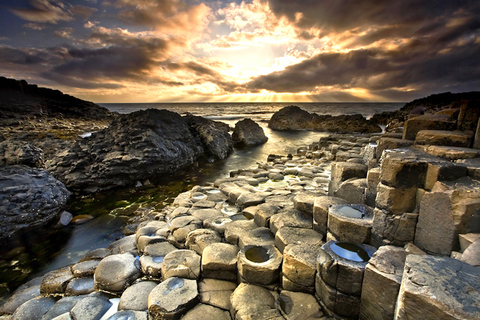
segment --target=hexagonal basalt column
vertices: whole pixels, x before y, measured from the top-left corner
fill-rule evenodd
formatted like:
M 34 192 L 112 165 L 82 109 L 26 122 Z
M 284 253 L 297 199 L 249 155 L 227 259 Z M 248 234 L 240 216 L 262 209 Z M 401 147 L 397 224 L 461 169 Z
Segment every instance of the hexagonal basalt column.
M 239 279 L 242 282 L 261 285 L 269 285 L 279 281 L 280 268 L 282 261 L 282 255 L 275 246 L 271 245 L 260 246 L 254 245 L 247 245 L 239 251 L 237 264 Z
M 373 213 L 370 207 L 362 205 L 357 205 L 334 205 L 329 208 L 328 227 L 329 230 L 337 240 L 342 241 L 356 243 L 369 243 L 373 219 Z
M 333 315 L 348 318 L 357 318 L 360 310 L 360 297 L 365 267 L 376 249 L 372 246 L 361 244 L 357 244 L 335 241 L 330 241 L 323 245 L 317 258 L 317 273 L 315 287 L 315 293 L 327 311 Z

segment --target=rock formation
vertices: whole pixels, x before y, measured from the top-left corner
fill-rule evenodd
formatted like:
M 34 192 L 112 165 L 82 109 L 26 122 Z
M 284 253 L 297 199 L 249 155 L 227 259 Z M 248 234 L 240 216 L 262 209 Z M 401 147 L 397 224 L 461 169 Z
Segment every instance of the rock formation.
M 0 166 L 0 242 L 4 241 L 20 230 L 41 225 L 51 221 L 59 216 L 63 209 L 70 194 L 63 184 L 54 178 L 46 170 L 17 165 Z
M 256 123 L 252 119 L 247 118 L 236 123 L 235 128 L 232 134 L 233 144 L 234 142 L 235 146 L 246 147 L 259 145 L 265 143 L 268 139 L 265 135 L 263 129 Z
M 353 115 L 343 115 L 334 117 L 330 115 L 319 115 L 305 111 L 296 106 L 288 106 L 276 112 L 269 121 L 268 125 L 271 129 L 276 130 L 290 131 L 291 130 L 306 130 L 341 133 L 370 133 L 381 132 L 381 128 L 376 124 L 366 119 L 361 115 L 357 114 Z

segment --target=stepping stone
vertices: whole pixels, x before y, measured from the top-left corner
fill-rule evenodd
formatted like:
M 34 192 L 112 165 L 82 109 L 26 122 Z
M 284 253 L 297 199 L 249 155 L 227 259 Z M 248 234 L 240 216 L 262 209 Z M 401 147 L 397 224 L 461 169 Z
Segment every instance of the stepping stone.
M 214 243 L 207 246 L 203 251 L 201 268 L 203 277 L 208 278 L 236 281 L 237 277 L 237 257 L 239 249 L 237 246 L 225 243 Z
M 98 248 L 100 249 L 96 249 L 89 252 L 78 261 L 81 262 L 91 260 L 101 260 L 107 256 L 112 254 L 110 249 L 105 248 Z
M 71 313 L 73 319 L 92 320 L 99 319 L 111 308 L 112 304 L 106 296 L 95 294 L 93 294 L 84 298 L 80 301 L 72 308 Z
M 247 245 L 239 251 L 237 264 L 239 281 L 253 284 L 264 285 L 269 285 L 278 282 L 279 280 L 280 267 L 282 262 L 282 255 L 275 246 L 271 245 L 260 246 L 254 245 Z
M 73 265 L 71 269 L 74 276 L 78 278 L 79 277 L 84 277 L 93 276 L 96 268 L 101 260 L 88 260 L 90 261 L 85 261 L 77 263 L 78 264 Z
M 269 227 L 270 217 L 277 213 L 279 209 L 279 207 L 275 205 L 269 203 L 265 203 L 258 206 L 257 205 L 257 209 L 255 212 L 253 217 L 254 221 L 258 226 L 263 227 Z
M 0 310 L 0 314 L 6 313 L 10 314 L 14 313 L 16 309 L 24 303 L 32 299 L 40 296 L 40 285 L 42 281 L 42 277 L 38 277 L 29 281 L 18 288 L 14 291 L 12 295 L 5 303 Z
M 149 314 L 152 319 L 178 319 L 183 314 L 197 304 L 198 300 L 198 292 L 196 280 L 185 279 L 176 277 L 171 277 L 158 285 L 151 291 L 148 297 L 148 308 Z
M 73 296 L 71 297 L 64 297 L 57 301 L 53 307 L 49 309 L 47 313 L 44 315 L 42 319 L 53 319 L 65 313 L 70 313 L 70 312 L 77 303 L 85 297 L 77 296 Z
M 312 216 L 307 213 L 298 210 L 291 208 L 293 209 L 288 209 L 274 215 L 270 219 L 270 229 L 273 234 L 276 234 L 278 230 L 284 227 L 293 227 L 309 229 L 313 229 L 313 220 Z
M 204 248 L 213 243 L 218 243 L 222 241 L 222 237 L 217 232 L 210 229 L 198 229 L 189 233 L 186 239 L 185 245 L 188 249 L 193 250 L 201 256 Z
M 27 320 L 39 320 L 54 306 L 56 302 L 54 298 L 50 297 L 39 297 L 30 300 L 26 302 L 17 308 L 13 314 L 12 319 Z
M 119 310 L 148 311 L 148 297 L 150 293 L 159 283 L 152 281 L 143 281 L 133 285 L 129 287 L 122 293 L 118 307 Z
M 282 276 L 282 286 L 285 290 L 298 291 L 313 293 L 315 286 L 316 262 L 321 246 L 319 245 L 302 244 L 298 245 L 288 245 L 283 253 Z
M 321 319 L 324 315 L 320 305 L 319 305 L 314 296 L 309 294 L 284 290 L 282 290 L 279 296 L 276 301 L 277 308 L 285 319 L 291 320 L 296 319 Z
M 106 248 L 110 250 L 112 254 L 119 254 L 124 253 L 131 252 L 135 254 L 137 250 L 136 239 L 136 235 L 131 235 L 120 239 L 110 244 L 110 245 Z
M 480 269 L 455 259 L 443 257 L 438 257 L 427 255 L 408 255 L 406 261 L 395 314 L 395 319 L 401 320 L 432 319 L 459 319 L 472 320 L 480 318 Z
M 227 311 L 217 308 L 213 306 L 200 303 L 198 304 L 192 309 L 182 316 L 181 320 L 196 320 L 200 318 L 206 320 L 231 320 L 230 313 Z
M 232 222 L 232 219 L 228 217 L 213 217 L 203 221 L 203 227 L 206 228 L 213 230 L 217 232 L 222 235 L 224 234 L 226 226 L 229 222 Z
M 47 295 L 50 294 L 63 294 L 65 291 L 68 284 L 74 277 L 70 265 L 56 270 L 51 271 L 44 275 L 40 287 L 40 292 Z
M 251 315 L 255 315 L 256 319 L 266 319 L 279 320 L 284 319 L 276 308 L 275 305 L 275 298 L 270 291 L 262 287 L 251 284 L 241 283 L 234 291 L 230 298 L 232 308 L 231 313 L 232 319 L 248 319 Z
M 251 230 L 258 228 L 258 226 L 254 221 L 250 220 L 240 220 L 238 221 L 234 221 L 230 223 L 226 224 L 224 236 L 227 242 L 232 244 L 234 245 L 238 245 L 238 241 L 240 237 L 248 231 Z
M 95 288 L 98 290 L 102 290 L 108 292 L 120 292 L 124 290 L 135 280 L 141 276 L 140 263 L 131 253 L 125 253 L 123 254 L 116 254 L 108 256 L 102 260 L 100 262 L 94 274 L 95 284 Z
M 300 244 L 307 244 L 310 246 L 320 246 L 324 244 L 322 240 L 323 236 L 319 233 L 312 229 L 296 228 L 288 227 L 284 227 L 277 232 L 275 236 L 275 245 L 279 251 L 283 253 L 286 246 L 293 244 L 297 245 Z
M 93 276 L 89 277 L 75 278 L 69 282 L 65 291 L 65 295 L 67 296 L 71 296 L 84 295 L 89 294 L 95 291 L 95 282 Z
M 327 232 L 328 210 L 330 206 L 338 204 L 348 204 L 348 202 L 341 198 L 336 197 L 332 196 L 320 196 L 315 198 L 313 209 L 313 229 L 325 236 Z
M 195 251 L 191 250 L 176 250 L 166 255 L 163 261 L 161 269 L 162 277 L 165 280 L 172 277 L 176 277 L 188 279 L 198 279 L 200 276 L 201 261 L 201 257 Z
M 233 292 L 237 287 L 237 283 L 228 281 L 213 279 L 205 278 L 199 282 L 200 301 L 204 304 L 212 305 L 212 306 L 226 310 L 231 310 L 230 297 Z
M 248 245 L 275 245 L 275 236 L 271 232 L 269 228 L 259 227 L 252 230 L 247 231 L 239 237 L 238 246 L 242 248 Z

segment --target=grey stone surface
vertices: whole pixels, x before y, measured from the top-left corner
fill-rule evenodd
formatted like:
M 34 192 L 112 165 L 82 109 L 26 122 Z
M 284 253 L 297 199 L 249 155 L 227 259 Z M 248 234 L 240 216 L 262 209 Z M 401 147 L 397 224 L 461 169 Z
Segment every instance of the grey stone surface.
M 322 241 L 323 235 L 312 229 L 298 228 L 287 227 L 283 227 L 276 233 L 275 238 L 275 245 L 279 251 L 283 253 L 286 246 L 292 244 L 296 245 L 301 244 L 305 244 L 314 247 L 320 246 L 324 243 Z
M 84 298 L 80 296 L 73 296 L 71 297 L 64 297 L 57 301 L 54 306 L 50 308 L 47 312 L 42 318 L 42 320 L 45 320 L 52 319 L 61 315 L 65 313 L 69 313 L 78 302 Z
M 270 291 L 262 287 L 250 284 L 240 283 L 233 293 L 230 298 L 231 304 L 231 315 L 233 319 L 245 319 L 252 315 L 256 315 L 259 319 L 281 319 L 283 318 L 275 306 L 275 298 Z M 265 317 L 266 314 L 270 315 L 270 318 Z
M 313 228 L 320 233 L 325 236 L 327 232 L 328 210 L 330 206 L 337 204 L 348 204 L 346 200 L 337 197 L 331 196 L 320 196 L 315 198 L 313 210 Z
M 60 294 L 64 293 L 68 284 L 74 277 L 71 270 L 70 266 L 51 271 L 44 275 L 40 288 L 41 294 Z
M 198 289 L 196 280 L 171 277 L 160 284 L 151 291 L 148 297 L 148 309 L 150 316 L 153 320 L 158 319 L 176 319 L 193 307 L 198 303 Z
M 96 290 L 101 290 L 109 292 L 120 292 L 124 290 L 136 279 L 141 276 L 141 268 L 140 263 L 131 253 L 126 253 L 122 254 L 117 254 L 108 256 L 101 261 L 97 267 L 94 276 Z
M 229 312 L 215 307 L 210 305 L 199 303 L 194 308 L 190 310 L 182 316 L 182 320 L 196 320 L 200 318 L 207 320 L 230 320 L 231 318 Z
M 478 239 L 474 242 L 464 251 L 460 260 L 461 260 L 473 266 L 475 266 L 480 267 L 480 240 Z
M 21 305 L 26 302 L 32 299 L 40 296 L 40 285 L 43 277 L 38 277 L 29 281 L 18 288 L 14 291 L 12 295 L 5 303 L 0 310 L 0 314 L 6 313 L 11 314 Z
M 50 309 L 54 306 L 56 302 L 54 298 L 50 297 L 40 297 L 29 300 L 18 307 L 13 314 L 12 320 L 40 320 L 48 311 Z
M 426 255 L 407 255 L 395 316 L 396 320 L 411 319 L 460 319 L 471 320 L 480 318 L 480 269 L 455 259 L 430 256 Z
M 152 281 L 142 281 L 132 285 L 125 290 L 121 295 L 118 307 L 119 310 L 123 310 L 144 311 L 148 310 L 148 297 L 150 293 L 159 283 Z
M 105 295 L 92 295 L 85 297 L 74 306 L 71 311 L 72 318 L 75 320 L 79 319 L 86 320 L 98 320 L 108 311 L 112 304 Z
M 391 244 L 392 245 L 403 246 L 413 241 L 415 236 L 418 214 L 410 213 L 406 213 L 399 215 L 392 215 L 383 210 L 376 208 L 374 211 L 374 215 L 372 227 L 371 242 L 373 245 L 378 246 Z
M 221 235 L 215 231 L 210 229 L 197 229 L 190 232 L 187 236 L 186 240 L 185 245 L 188 249 L 193 250 L 201 256 L 203 251 L 208 245 L 215 243 L 221 243 L 222 239 Z
M 19 165 L 13 165 L 9 166 L 0 166 L 0 175 L 2 178 L 0 181 L 0 243 L 1 243 L 26 228 L 44 225 L 59 217 L 70 195 L 70 193 L 61 182 L 56 179 L 45 170 Z
M 231 310 L 230 296 L 237 287 L 237 283 L 228 281 L 221 280 L 215 279 L 205 278 L 197 284 L 198 285 L 200 296 L 200 303 L 207 304 L 225 310 Z
M 334 193 L 335 196 L 345 199 L 348 202 L 354 204 L 364 204 L 366 201 L 366 196 L 367 180 L 364 178 L 359 179 L 353 178 L 342 182 L 338 187 L 338 188 Z
M 211 278 L 227 280 L 236 281 L 237 277 L 237 257 L 239 249 L 237 246 L 226 243 L 213 243 L 205 248 L 202 256 L 201 267 L 202 275 L 207 278 Z
M 178 250 L 168 253 L 165 257 L 161 268 L 162 278 L 165 280 L 172 277 L 176 277 L 188 279 L 197 279 L 200 277 L 201 263 L 201 256 L 192 250 L 185 250 Z

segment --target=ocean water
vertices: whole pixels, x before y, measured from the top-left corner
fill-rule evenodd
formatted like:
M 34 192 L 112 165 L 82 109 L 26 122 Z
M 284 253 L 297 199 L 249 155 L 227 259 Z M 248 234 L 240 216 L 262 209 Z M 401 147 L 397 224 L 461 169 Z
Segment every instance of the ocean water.
M 251 148 L 237 149 L 226 159 L 212 163 L 207 163 L 166 180 L 165 184 L 151 188 L 131 188 L 89 197 L 79 197 L 71 200 L 68 210 L 74 215 L 89 214 L 95 218 L 81 225 L 71 225 L 65 229 L 41 230 L 24 234 L 21 243 L 6 253 L 0 253 L 0 285 L 0 307 L 14 289 L 29 279 L 43 275 L 48 272 L 77 262 L 88 251 L 106 246 L 121 236 L 127 217 L 112 213 L 114 209 L 126 203 L 156 203 L 167 204 L 173 200 L 178 193 L 189 190 L 195 185 L 201 185 L 229 175 L 232 170 L 248 168 L 260 161 L 266 161 L 268 154 L 286 155 L 290 153 L 294 154 L 299 147 L 303 147 L 319 140 L 325 133 L 304 131 L 296 132 L 284 132 L 269 130 L 268 121 L 275 112 L 291 104 L 267 103 L 226 103 L 150 104 L 139 103 L 135 104 L 101 104 L 109 109 L 123 114 L 150 108 L 166 109 L 184 115 L 188 113 L 229 124 L 233 128 L 236 122 L 249 117 L 260 125 L 269 139 L 265 144 Z M 338 115 L 359 113 L 368 118 L 378 112 L 398 110 L 405 103 L 306 103 L 297 105 L 307 111 L 322 114 Z

